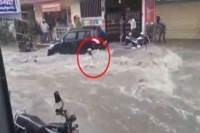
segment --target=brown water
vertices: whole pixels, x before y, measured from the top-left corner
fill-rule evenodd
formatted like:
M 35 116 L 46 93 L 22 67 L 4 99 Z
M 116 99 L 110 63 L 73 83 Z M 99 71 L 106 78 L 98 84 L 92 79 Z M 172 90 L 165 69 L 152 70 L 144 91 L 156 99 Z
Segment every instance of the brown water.
M 13 111 L 21 108 L 26 107 L 27 112 L 37 115 L 46 122 L 61 121 L 60 117 L 54 115 L 54 109 L 60 105 L 55 105 L 54 101 L 53 92 L 57 90 L 60 92 L 61 96 L 65 102 L 65 107 L 69 112 L 77 115 L 79 127 L 81 133 L 133 133 L 200 133 L 200 106 L 199 102 L 200 98 L 199 80 L 200 64 L 200 51 L 198 47 L 194 49 L 186 49 L 183 45 L 182 47 L 172 46 L 166 47 L 150 46 L 147 50 L 143 49 L 136 51 L 123 49 L 114 45 L 111 49 L 111 64 L 106 74 L 101 78 L 94 80 L 84 77 L 80 72 L 76 64 L 76 57 L 72 55 L 57 55 L 50 57 L 46 57 L 46 49 L 30 53 L 19 53 L 17 49 L 8 47 L 2 47 L 7 75 L 9 88 L 12 92 L 11 97 Z M 81 55 L 81 65 L 87 73 L 97 74 L 103 70 L 107 62 L 107 53 L 100 51 L 95 51 L 95 61 L 93 61 L 86 55 Z M 33 62 L 36 58 L 37 62 Z

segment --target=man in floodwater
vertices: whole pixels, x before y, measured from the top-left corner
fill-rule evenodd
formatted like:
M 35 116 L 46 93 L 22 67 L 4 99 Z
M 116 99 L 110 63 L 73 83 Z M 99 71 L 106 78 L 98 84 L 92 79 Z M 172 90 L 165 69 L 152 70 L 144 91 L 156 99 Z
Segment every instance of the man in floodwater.
M 95 59 L 93 58 L 92 49 L 90 47 L 87 51 L 89 56 L 92 58 L 90 59 Z

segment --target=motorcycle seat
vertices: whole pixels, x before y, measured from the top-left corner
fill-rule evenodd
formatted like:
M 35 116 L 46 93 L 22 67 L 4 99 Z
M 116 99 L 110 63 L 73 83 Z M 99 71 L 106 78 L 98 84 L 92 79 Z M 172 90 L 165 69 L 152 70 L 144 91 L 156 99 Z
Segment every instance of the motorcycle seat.
M 16 121 L 17 124 L 21 126 L 26 128 L 27 132 L 32 132 L 36 133 L 34 132 L 39 132 L 39 131 L 42 127 L 46 125 L 47 124 L 43 122 L 39 117 L 27 114 L 23 114 L 19 115 Z
M 130 39 L 135 40 L 137 40 L 137 38 L 131 37 L 130 38 Z

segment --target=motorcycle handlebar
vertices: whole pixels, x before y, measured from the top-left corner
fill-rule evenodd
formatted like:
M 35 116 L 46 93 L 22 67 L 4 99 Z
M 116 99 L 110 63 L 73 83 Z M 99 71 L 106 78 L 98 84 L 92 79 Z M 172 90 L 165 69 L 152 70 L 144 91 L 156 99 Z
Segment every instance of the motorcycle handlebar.
M 55 109 L 56 115 L 61 115 L 67 118 L 68 118 L 68 115 L 67 110 L 63 110 L 61 107 L 60 109 L 56 109 L 56 111 Z
M 56 109 L 55 112 L 58 113 L 59 113 L 60 109 Z

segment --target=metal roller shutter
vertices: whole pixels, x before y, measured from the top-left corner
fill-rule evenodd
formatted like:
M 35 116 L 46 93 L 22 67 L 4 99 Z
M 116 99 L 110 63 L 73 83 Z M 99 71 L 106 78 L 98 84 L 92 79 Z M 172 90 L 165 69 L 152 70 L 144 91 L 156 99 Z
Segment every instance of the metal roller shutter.
M 186 2 L 184 3 L 178 3 L 166 4 L 156 5 L 156 15 L 159 15 L 164 23 L 166 24 L 167 28 L 166 38 L 169 39 L 200 39 L 199 33 L 200 23 L 200 2 Z
M 102 16 L 101 7 L 101 0 L 81 0 L 80 3 L 81 16 L 82 18 L 93 17 L 100 17 Z

